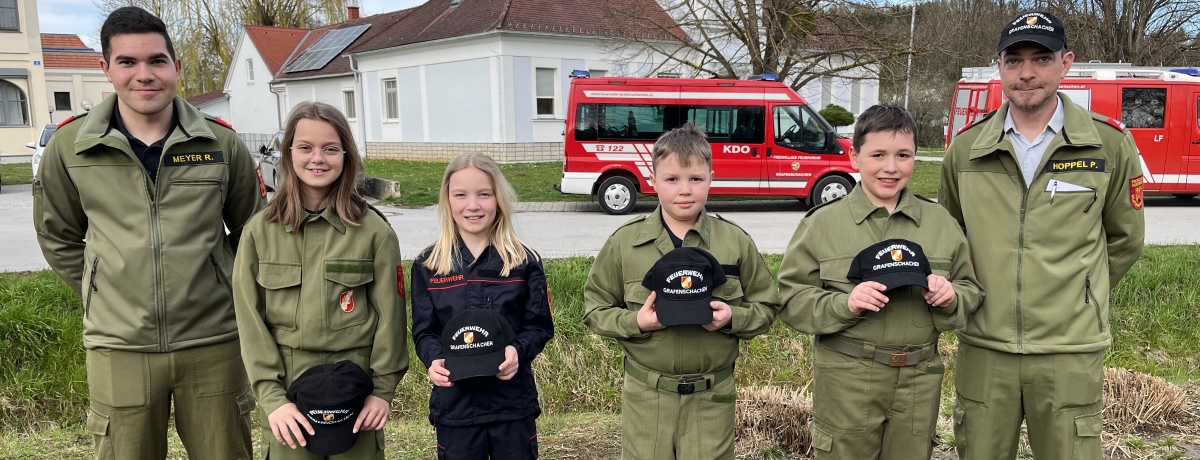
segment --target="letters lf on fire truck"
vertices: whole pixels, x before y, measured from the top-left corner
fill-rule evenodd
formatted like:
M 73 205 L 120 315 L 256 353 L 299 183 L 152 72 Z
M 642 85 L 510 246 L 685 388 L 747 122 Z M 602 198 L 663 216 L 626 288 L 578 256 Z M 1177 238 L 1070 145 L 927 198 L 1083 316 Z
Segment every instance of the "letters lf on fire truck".
M 744 80 L 657 78 L 590 78 L 587 71 L 573 71 L 565 133 L 564 169 L 560 189 L 563 193 L 597 195 L 602 209 L 608 214 L 623 214 L 631 211 L 639 193 L 654 195 L 650 181 L 652 145 L 661 134 L 690 121 L 707 134 L 712 149 L 714 177 L 709 195 L 730 195 L 791 196 L 818 204 L 846 195 L 860 177 L 849 163 L 850 140 L 838 136 L 833 128 L 794 91 L 769 74 Z
M 1060 84 L 1059 91 L 1084 108 L 1111 118 L 1114 125 L 1127 127 L 1137 145 L 1141 157 L 1145 191 L 1172 194 L 1178 198 L 1191 199 L 1200 194 L 1200 70 L 1192 68 L 1138 67 L 1125 63 L 1075 63 Z M 946 146 L 963 129 L 1000 107 L 1005 100 L 997 69 L 993 67 L 963 68 L 962 78 L 957 84 L 949 115 L 949 124 L 946 134 Z

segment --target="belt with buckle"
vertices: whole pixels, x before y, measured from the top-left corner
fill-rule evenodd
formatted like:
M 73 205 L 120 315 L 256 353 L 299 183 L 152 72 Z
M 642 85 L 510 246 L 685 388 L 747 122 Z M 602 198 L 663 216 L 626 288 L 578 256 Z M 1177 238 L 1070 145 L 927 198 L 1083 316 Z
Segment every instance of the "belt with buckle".
M 734 375 L 734 366 L 731 366 L 712 374 L 710 378 L 699 377 L 695 378 L 675 378 L 660 374 L 655 385 L 658 389 L 685 395 L 707 390 L 712 388 Z M 625 374 L 649 386 L 650 372 L 632 363 L 627 357 L 624 362 Z
M 924 359 L 936 355 L 938 342 L 936 339 L 931 343 L 899 351 L 890 351 L 875 349 L 869 357 L 875 361 L 893 367 L 901 367 L 914 366 Z M 829 335 L 823 335 L 818 338 L 819 343 L 837 352 L 856 358 L 868 357 L 865 344 Z

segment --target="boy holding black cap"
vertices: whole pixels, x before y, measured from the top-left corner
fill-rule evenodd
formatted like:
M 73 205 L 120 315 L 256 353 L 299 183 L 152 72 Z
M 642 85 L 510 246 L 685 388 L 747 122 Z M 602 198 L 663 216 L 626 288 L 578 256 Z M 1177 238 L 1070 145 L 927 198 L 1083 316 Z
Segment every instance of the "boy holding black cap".
M 713 175 L 711 149 L 703 133 L 690 123 L 661 135 L 653 149 L 653 171 L 650 177 L 661 204 L 652 214 L 635 218 L 615 231 L 598 254 L 586 281 L 584 323 L 596 334 L 616 338 L 626 354 L 622 395 L 622 458 L 643 460 L 704 459 L 733 459 L 736 389 L 732 373 L 740 342 L 769 331 L 779 304 L 771 275 L 750 236 L 735 224 L 703 212 Z M 697 304 L 710 308 L 707 317 L 694 310 Z
M 905 110 L 896 106 L 876 105 L 864 111 L 856 122 L 850 161 L 861 174 L 861 183 L 846 196 L 813 208 L 799 224 L 780 266 L 781 318 L 793 328 L 815 335 L 814 360 L 812 445 L 817 459 L 862 460 L 927 460 L 931 457 L 944 367 L 936 346 L 940 332 L 963 327 L 966 315 L 977 308 L 984 296 L 975 277 L 966 240 L 955 220 L 939 206 L 913 194 L 907 187 L 914 168 L 917 125 Z
M 1110 291 L 1133 265 L 1142 251 L 1144 236 L 1141 163 L 1135 143 L 1120 121 L 1087 111 L 1057 89 L 1074 61 L 1060 20 L 1047 12 L 1027 12 L 1003 26 L 998 46 L 1000 80 L 1007 100 L 999 109 L 960 132 L 948 149 L 943 163 L 938 202 L 964 227 L 980 276 L 989 294 L 983 307 L 968 316 L 968 326 L 958 332 L 959 346 L 954 417 L 958 454 L 965 460 L 1016 458 L 1023 418 L 1035 459 L 1101 459 L 1103 352 L 1113 343 L 1108 318 Z

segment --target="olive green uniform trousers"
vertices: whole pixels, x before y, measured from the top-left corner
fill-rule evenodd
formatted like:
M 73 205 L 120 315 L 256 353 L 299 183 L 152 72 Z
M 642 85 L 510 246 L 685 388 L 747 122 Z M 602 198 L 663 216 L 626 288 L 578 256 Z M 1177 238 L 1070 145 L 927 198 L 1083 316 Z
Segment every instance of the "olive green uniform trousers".
M 931 457 L 944 369 L 940 355 L 932 354 L 911 365 L 895 367 L 880 363 L 869 357 L 853 357 L 833 350 L 821 343 L 814 346 L 814 389 L 812 442 L 815 460 L 909 460 L 927 460 Z M 875 348 L 868 346 L 867 356 L 872 356 Z
M 342 454 L 327 457 L 315 455 L 298 444 L 295 449 L 276 440 L 269 424 L 268 415 L 260 413 L 260 423 L 263 428 L 263 444 L 265 448 L 264 458 L 270 460 L 384 460 L 384 430 L 374 431 L 360 431 L 357 443 L 348 451 Z M 290 386 L 293 381 L 307 370 L 318 365 L 349 360 L 368 371 L 371 357 L 371 347 L 335 352 L 315 352 L 299 350 L 281 346 L 279 349 L 285 369 L 285 375 L 283 381 L 285 388 Z
M 641 368 L 636 368 L 631 376 L 630 366 L 635 366 L 627 360 L 622 392 L 622 460 L 687 460 L 734 459 L 734 441 L 736 388 L 735 379 L 726 373 L 672 376 Z M 682 395 L 677 386 L 680 381 L 696 380 L 693 385 L 694 392 Z M 662 389 L 670 387 L 675 391 Z M 708 382 L 715 382 L 709 387 Z
M 1102 456 L 1100 437 L 1103 427 L 1102 408 L 1103 362 L 1104 352 L 1044 354 L 1035 355 L 1007 353 L 960 343 L 956 371 L 956 387 L 957 397 L 954 415 L 957 450 L 961 460 L 1011 460 L 1017 457 L 1020 428 L 1023 418 L 1027 425 L 1029 440 L 1035 460 L 1100 460 Z
M 191 460 L 247 460 L 251 458 L 251 413 L 255 405 L 240 356 L 239 341 L 234 341 L 162 353 L 148 353 L 101 349 L 86 350 L 86 361 L 90 406 L 85 429 L 95 437 L 96 460 L 159 460 L 167 457 L 167 428 L 173 404 L 176 430 Z

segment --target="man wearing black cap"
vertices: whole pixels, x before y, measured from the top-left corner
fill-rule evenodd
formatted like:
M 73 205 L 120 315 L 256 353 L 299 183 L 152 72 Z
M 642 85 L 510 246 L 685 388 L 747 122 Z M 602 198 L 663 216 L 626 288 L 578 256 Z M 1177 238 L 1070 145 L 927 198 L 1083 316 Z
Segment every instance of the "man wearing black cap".
M 1022 419 L 1026 422 L 1035 459 L 1101 459 L 1103 353 L 1112 344 L 1108 315 L 1110 290 L 1137 260 L 1143 247 L 1142 172 L 1136 146 L 1121 122 L 1089 111 L 1056 90 L 1074 60 L 1061 21 L 1045 11 L 1023 13 L 1001 29 L 998 70 L 1007 102 L 993 113 L 963 130 L 953 141 L 943 163 L 938 201 L 963 225 L 979 275 L 988 294 L 983 305 L 968 317 L 967 327 L 958 331 L 960 343 L 956 376 L 955 430 L 958 453 L 963 460 L 1015 458 Z

